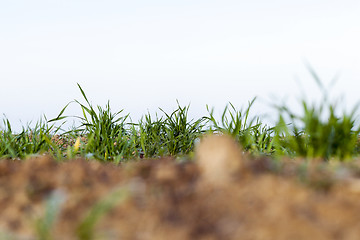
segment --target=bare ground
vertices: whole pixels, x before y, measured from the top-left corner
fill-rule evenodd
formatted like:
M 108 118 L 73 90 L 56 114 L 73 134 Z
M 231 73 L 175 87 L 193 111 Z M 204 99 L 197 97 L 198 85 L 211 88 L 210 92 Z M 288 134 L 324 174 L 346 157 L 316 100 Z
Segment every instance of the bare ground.
M 360 183 L 358 161 L 354 161 L 353 167 L 318 163 L 311 164 L 306 167 L 303 160 L 282 160 L 278 163 L 265 157 L 255 158 L 247 157 L 245 161 L 245 171 L 233 177 L 232 183 L 222 186 L 214 186 L 203 181 L 198 166 L 191 162 L 180 163 L 171 158 L 166 158 L 128 163 L 119 165 L 79 159 L 58 163 L 48 156 L 40 156 L 21 161 L 15 160 L 0 160 L 0 231 L 6 240 L 12 236 L 16 239 L 38 239 L 35 223 L 44 216 L 46 200 L 55 195 L 64 202 L 58 206 L 59 213 L 52 227 L 52 239 L 92 239 L 85 233 L 81 233 L 80 225 L 86 217 L 92 206 L 116 190 L 123 191 L 124 195 L 95 225 L 94 239 L 169 239 L 174 240 L 195 239 L 199 240 L 224 239 L 284 240 L 293 239 L 360 239 Z

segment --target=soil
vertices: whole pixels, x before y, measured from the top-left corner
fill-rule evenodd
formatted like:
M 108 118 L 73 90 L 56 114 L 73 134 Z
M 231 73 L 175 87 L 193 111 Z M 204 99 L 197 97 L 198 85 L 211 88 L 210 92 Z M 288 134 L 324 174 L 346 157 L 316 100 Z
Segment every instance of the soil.
M 263 157 L 246 157 L 243 171 L 232 178 L 232 183 L 218 186 L 203 182 L 198 165 L 190 161 L 181 162 L 173 158 L 148 159 L 125 163 L 118 165 L 83 159 L 78 159 L 62 162 L 57 162 L 47 155 L 33 157 L 22 161 L 16 160 L 0 160 L 0 234 L 5 239 L 39 239 L 39 235 L 34 224 L 45 217 L 46 204 L 51 197 L 63 202 L 57 206 L 59 211 L 51 230 L 52 239 L 170 239 L 174 240 L 195 239 L 199 240 L 224 239 L 284 240 L 293 239 L 360 239 L 360 194 L 359 161 L 354 161 L 352 165 L 323 163 L 314 160 L 312 164 L 305 165 L 302 159 L 285 159 L 276 161 Z M 81 233 L 80 225 L 88 215 L 90 210 L 97 203 L 116 190 L 125 193 L 93 226 L 90 221 L 87 229 L 88 233 Z M 89 235 L 92 225 L 95 229 L 93 236 Z

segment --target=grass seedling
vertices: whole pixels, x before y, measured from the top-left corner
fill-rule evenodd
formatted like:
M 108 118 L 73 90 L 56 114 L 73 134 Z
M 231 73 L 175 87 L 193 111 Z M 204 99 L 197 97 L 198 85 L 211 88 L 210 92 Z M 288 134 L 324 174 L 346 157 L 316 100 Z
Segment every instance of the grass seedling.
M 61 206 L 64 201 L 64 196 L 62 192 L 54 192 L 54 193 L 50 195 L 45 204 L 45 212 L 44 216 L 40 218 L 35 221 L 35 228 L 37 235 L 37 239 L 42 240 L 50 240 L 54 239 L 52 233 L 52 229 L 57 217 L 60 210 Z
M 302 115 L 298 115 L 293 112 L 286 105 L 278 107 L 279 111 L 279 119 L 276 127 L 275 142 L 277 154 L 281 155 L 284 154 L 292 156 L 298 156 L 305 157 L 309 159 L 314 158 L 319 158 L 327 160 L 333 157 L 343 160 L 352 158 L 358 152 L 356 152 L 360 130 L 360 127 L 355 125 L 355 114 L 359 106 L 354 107 L 350 114 L 344 113 L 341 115 L 336 114 L 337 105 L 328 101 L 328 92 L 324 87 L 314 70 L 310 68 L 310 72 L 319 86 L 323 93 L 323 99 L 319 105 L 311 104 L 304 100 L 301 101 L 303 111 Z M 286 124 L 286 118 L 291 122 Z
M 208 105 L 207 108 L 209 115 L 206 119 L 210 122 L 211 126 L 210 127 L 210 132 L 219 132 L 228 134 L 235 138 L 244 148 L 246 150 L 256 153 L 264 153 L 269 154 L 273 152 L 271 134 L 274 128 L 270 128 L 262 124 L 259 118 L 253 118 L 249 120 L 249 116 L 250 110 L 256 98 L 255 98 L 250 102 L 245 110 L 237 110 L 233 104 L 229 102 L 230 107 L 227 105 L 224 110 L 221 117 L 221 121 L 219 122 L 215 119 L 214 114 L 214 109 L 209 110 Z
M 203 129 L 205 120 L 207 119 L 203 118 L 197 119 L 196 121 L 188 119 L 188 112 L 190 105 L 183 107 L 182 108 L 178 102 L 178 108 L 170 114 L 168 114 L 160 108 L 160 110 L 164 113 L 166 117 L 164 120 L 164 129 L 165 127 L 164 141 L 167 151 L 167 153 L 171 155 L 186 154 L 193 150 L 195 141 L 202 133 L 204 133 Z
M 93 206 L 85 217 L 78 226 L 77 229 L 76 234 L 79 240 L 89 240 L 94 239 L 95 235 L 94 230 L 96 224 L 100 219 L 103 216 L 110 210 L 118 204 L 127 199 L 129 193 L 127 188 L 119 188 L 109 194 L 109 195 L 102 199 Z
M 276 134 L 275 138 L 278 152 L 292 156 L 300 156 L 308 158 L 321 158 L 327 160 L 333 157 L 343 160 L 348 159 L 354 156 L 359 137 L 360 128 L 356 128 L 354 115 L 356 110 L 355 108 L 349 115 L 345 113 L 339 117 L 335 113 L 335 105 L 329 105 L 327 109 L 329 112 L 329 116 L 327 120 L 322 120 L 324 106 L 322 104 L 320 107 L 312 106 L 303 101 L 303 115 L 299 116 L 290 111 L 287 107 L 283 107 L 279 119 L 276 129 Z M 290 118 L 290 125 L 284 123 L 286 118 Z
M 49 151 L 51 149 L 51 145 L 47 139 L 51 139 L 52 134 L 56 133 L 59 129 L 53 126 L 48 124 L 45 116 L 45 122 L 42 118 L 36 123 L 35 127 L 31 128 L 29 123 L 28 127 L 23 127 L 21 132 L 17 134 L 13 133 L 10 122 L 7 118 L 3 120 L 4 125 L 4 129 L 0 131 L 0 156 L 6 158 L 24 158 L 28 155 L 39 154 Z
M 83 150 L 85 154 L 92 154 L 95 158 L 100 159 L 105 161 L 112 160 L 118 156 L 130 157 L 134 153 L 135 147 L 131 145 L 130 137 L 125 128 L 126 123 L 125 122 L 129 115 L 123 116 L 118 116 L 124 111 L 122 110 L 112 114 L 109 102 L 107 104 L 105 108 L 97 106 L 97 112 L 89 101 L 85 93 L 78 83 L 78 86 L 87 105 L 83 104 L 77 100 L 75 101 L 81 108 L 83 114 L 81 117 L 75 116 L 76 118 L 80 119 L 81 125 L 76 129 L 71 132 L 76 132 L 87 136 L 88 142 Z M 56 118 L 50 120 L 49 122 L 61 120 L 69 116 L 62 116 L 69 104 L 67 104 Z
M 144 117 L 140 119 L 139 123 L 137 124 L 138 128 L 139 134 L 137 142 L 145 158 L 147 158 L 164 155 L 165 151 L 166 151 L 165 147 L 165 143 L 166 139 L 164 137 L 166 133 L 166 126 L 162 118 L 158 118 L 157 114 L 155 120 L 152 119 L 150 113 L 147 113 Z

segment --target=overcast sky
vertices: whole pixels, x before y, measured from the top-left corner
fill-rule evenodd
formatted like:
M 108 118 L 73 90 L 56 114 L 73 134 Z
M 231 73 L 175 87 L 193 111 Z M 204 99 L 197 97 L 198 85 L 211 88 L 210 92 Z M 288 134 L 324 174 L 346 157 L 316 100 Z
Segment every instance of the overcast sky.
M 0 5 L 0 112 L 6 115 L 14 125 L 35 121 L 45 114 L 49 118 L 54 118 L 69 101 L 82 98 L 76 83 L 80 84 L 94 105 L 104 106 L 109 99 L 114 112 L 123 108 L 136 121 L 147 111 L 154 113 L 160 107 L 167 111 L 175 109 L 177 99 L 182 106 L 191 103 L 190 114 L 195 118 L 206 114 L 206 103 L 221 112 L 229 101 L 238 107 L 244 106 L 257 95 L 254 111 L 264 114 L 272 112 L 267 103 L 287 98 L 288 104 L 294 104 L 293 98 L 301 96 L 301 91 L 295 79 L 300 81 L 304 92 L 311 100 L 320 94 L 304 64 L 304 60 L 309 62 L 327 85 L 338 72 L 340 77 L 332 92 L 335 96 L 345 95 L 348 107 L 359 101 L 360 74 L 360 0 L 303 0 L 299 1 L 277 0 L 232 1 L 228 0 L 154 0 L 150 1 L 92 0 L 31 0 L 1 0 Z M 79 109 L 73 104 L 68 113 L 80 114 Z

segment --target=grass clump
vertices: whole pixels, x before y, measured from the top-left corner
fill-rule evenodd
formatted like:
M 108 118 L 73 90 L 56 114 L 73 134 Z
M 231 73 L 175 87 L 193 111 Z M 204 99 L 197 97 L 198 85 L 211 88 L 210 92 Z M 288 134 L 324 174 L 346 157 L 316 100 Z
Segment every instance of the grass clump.
M 165 155 L 166 151 L 166 140 L 163 138 L 166 133 L 166 127 L 162 118 L 158 118 L 158 115 L 154 120 L 149 113 L 140 119 L 139 123 L 133 126 L 137 126 L 138 129 L 136 142 L 138 143 L 138 148 L 141 149 L 140 152 L 142 157 L 148 158 L 156 156 L 160 156 Z
M 214 114 L 214 109 L 209 110 L 209 107 L 207 107 L 209 115 L 205 118 L 210 122 L 210 132 L 219 132 L 231 135 L 233 137 L 242 145 L 245 150 L 253 153 L 270 154 L 273 152 L 271 135 L 274 129 L 265 125 L 261 122 L 259 117 L 254 117 L 249 120 L 249 115 L 251 108 L 254 103 L 256 98 L 255 98 L 250 102 L 248 103 L 248 107 L 244 110 L 237 110 L 233 104 L 229 102 L 230 108 L 227 104 L 222 114 L 220 122 L 215 119 Z
M 343 160 L 349 159 L 359 152 L 357 149 L 360 128 L 355 126 L 355 116 L 354 118 L 355 109 L 349 114 L 344 113 L 340 116 L 336 115 L 334 105 L 330 105 L 325 108 L 329 111 L 329 116 L 327 120 L 322 120 L 323 109 L 327 106 L 322 105 L 318 107 L 314 105 L 311 106 L 303 100 L 302 104 L 303 108 L 303 115 L 295 115 L 289 108 L 285 107 L 282 108 L 276 128 L 276 150 L 278 154 L 284 154 L 292 156 L 299 156 L 309 158 L 320 158 L 327 160 L 333 157 Z M 286 124 L 285 119 L 290 119 L 290 124 Z
M 106 161 L 119 160 L 136 154 L 136 149 L 131 141 L 131 137 L 125 129 L 126 121 L 129 115 L 121 116 L 122 110 L 112 114 L 109 102 L 107 104 L 105 108 L 97 106 L 97 112 L 89 101 L 85 93 L 79 84 L 77 84 L 85 100 L 87 105 L 83 104 L 77 100 L 74 101 L 81 107 L 83 115 L 81 116 L 74 116 L 81 120 L 81 125 L 77 128 L 71 131 L 72 134 L 86 136 L 87 142 L 81 150 L 82 154 Z M 67 116 L 62 116 L 69 104 L 67 104 L 56 118 L 50 120 L 49 122 L 62 120 L 69 117 Z
M 188 119 L 188 112 L 190 105 L 183 107 L 181 107 L 178 102 L 178 108 L 170 114 L 167 114 L 164 110 L 160 109 L 166 116 L 164 123 L 165 129 L 164 142 L 166 146 L 167 153 L 171 155 L 186 154 L 193 150 L 194 144 L 196 139 L 204 132 L 203 130 L 205 118 L 201 118 L 196 120 L 196 121 Z
M 310 72 L 323 93 L 323 97 L 319 105 L 313 104 L 301 99 L 301 104 L 303 113 L 299 115 L 290 110 L 290 108 L 284 105 L 279 107 L 279 119 L 276 125 L 275 130 L 276 154 L 281 155 L 285 154 L 294 157 L 296 156 L 305 157 L 309 159 L 316 158 L 327 160 L 334 158 L 341 160 L 345 160 L 350 159 L 359 153 L 358 143 L 360 130 L 360 126 L 356 126 L 356 113 L 358 109 L 357 104 L 350 113 L 343 112 L 341 115 L 337 114 L 337 104 L 329 102 L 328 89 L 325 88 L 314 70 L 309 67 Z M 286 123 L 286 119 L 291 122 Z
M 193 151 L 195 140 L 204 132 L 205 118 L 201 118 L 194 121 L 188 119 L 188 113 L 190 105 L 182 107 L 178 102 L 178 108 L 170 114 L 166 113 L 163 109 L 159 108 L 164 115 L 164 117 L 159 118 L 157 114 L 155 119 L 153 120 L 149 112 L 142 118 L 141 118 L 138 124 L 134 124 L 138 127 L 138 144 L 145 158 L 167 155 L 183 155 Z
M 48 124 L 45 117 L 45 120 L 41 119 L 36 123 L 35 127 L 31 128 L 29 123 L 27 127 L 23 127 L 21 132 L 16 134 L 12 130 L 11 124 L 8 119 L 3 119 L 4 128 L 0 132 L 0 156 L 3 158 L 14 158 L 12 159 L 20 158 L 20 159 L 24 158 L 28 155 L 39 154 L 44 153 L 48 151 L 53 147 L 50 141 L 53 133 L 59 131 L 52 125 Z

